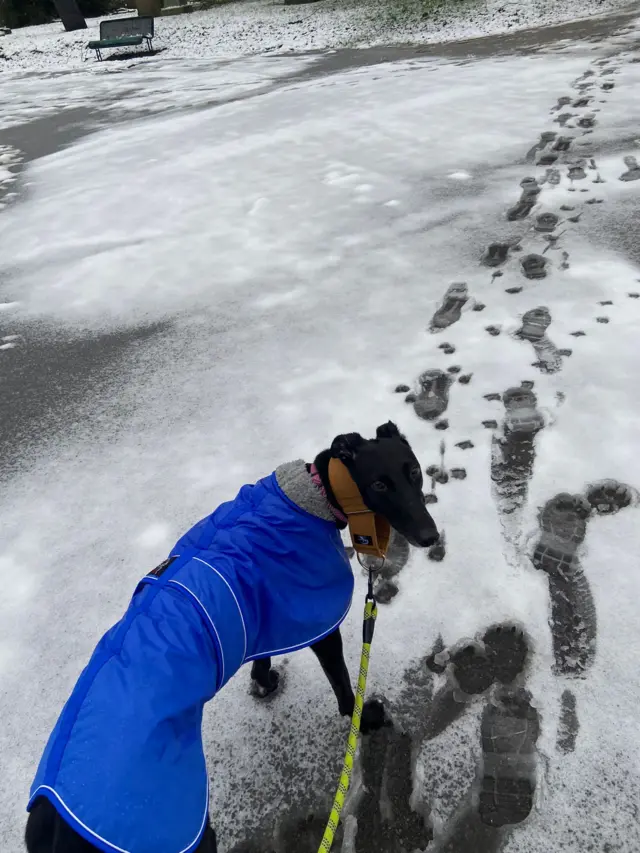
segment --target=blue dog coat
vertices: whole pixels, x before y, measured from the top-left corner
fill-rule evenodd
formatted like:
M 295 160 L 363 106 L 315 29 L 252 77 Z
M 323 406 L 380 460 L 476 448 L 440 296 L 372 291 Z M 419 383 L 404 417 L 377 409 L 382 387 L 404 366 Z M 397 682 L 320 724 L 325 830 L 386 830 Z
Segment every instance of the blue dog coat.
M 293 651 L 313 644 L 336 629 L 349 611 L 353 589 L 353 575 L 336 526 L 301 509 L 283 493 L 274 474 L 253 485 L 244 485 L 235 500 L 224 504 L 180 538 L 168 559 L 141 581 L 123 618 L 104 635 L 79 679 L 49 739 L 32 786 L 28 808 L 41 796 L 47 797 L 62 816 L 80 835 L 105 853 L 189 853 L 199 845 L 208 815 L 208 783 L 201 734 L 203 707 L 246 661 Z

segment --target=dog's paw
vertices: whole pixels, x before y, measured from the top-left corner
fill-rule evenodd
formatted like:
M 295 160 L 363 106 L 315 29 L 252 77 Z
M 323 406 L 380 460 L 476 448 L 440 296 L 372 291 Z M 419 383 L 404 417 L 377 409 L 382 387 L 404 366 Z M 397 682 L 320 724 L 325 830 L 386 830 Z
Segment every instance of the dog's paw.
M 266 685 L 260 684 L 256 679 L 252 677 L 252 693 L 258 698 L 265 698 L 273 693 L 278 689 L 280 681 L 280 677 L 277 670 L 271 669 L 268 673 Z
M 385 712 L 384 706 L 379 700 L 369 700 L 364 703 L 361 720 L 360 730 L 362 734 L 370 733 L 390 724 Z

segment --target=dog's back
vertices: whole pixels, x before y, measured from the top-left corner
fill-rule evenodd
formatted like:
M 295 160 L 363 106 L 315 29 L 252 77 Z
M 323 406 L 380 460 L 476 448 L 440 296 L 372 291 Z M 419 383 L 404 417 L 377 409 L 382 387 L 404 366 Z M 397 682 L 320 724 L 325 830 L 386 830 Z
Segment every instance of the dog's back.
M 62 713 L 43 756 L 32 790 L 30 805 L 44 795 L 77 833 L 91 841 L 104 841 L 115 849 L 194 850 L 207 820 L 208 784 L 201 740 L 202 707 L 247 660 L 304 648 L 334 630 L 349 610 L 354 580 L 335 524 L 307 513 L 285 496 L 274 474 L 253 486 L 244 486 L 238 497 L 195 525 L 178 543 L 168 559 L 140 582 L 125 616 L 101 640 Z

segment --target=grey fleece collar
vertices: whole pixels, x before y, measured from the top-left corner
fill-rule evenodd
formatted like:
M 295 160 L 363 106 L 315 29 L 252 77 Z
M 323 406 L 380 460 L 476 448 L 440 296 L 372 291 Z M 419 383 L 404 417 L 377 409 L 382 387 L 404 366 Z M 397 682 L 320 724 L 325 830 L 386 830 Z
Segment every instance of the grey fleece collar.
M 304 510 L 315 516 L 327 521 L 335 522 L 335 518 L 326 499 L 314 484 L 303 460 L 297 460 L 278 466 L 275 472 L 277 483 L 288 498 Z

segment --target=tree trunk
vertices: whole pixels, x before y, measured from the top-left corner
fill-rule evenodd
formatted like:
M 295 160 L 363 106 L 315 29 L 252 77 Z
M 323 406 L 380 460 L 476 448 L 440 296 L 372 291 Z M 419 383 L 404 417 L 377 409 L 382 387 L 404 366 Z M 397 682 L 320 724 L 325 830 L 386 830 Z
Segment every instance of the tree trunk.
M 157 17 L 161 16 L 162 10 L 162 0 L 136 0 L 137 7 L 139 16 L 146 16 Z
M 76 0 L 54 0 L 55 6 L 58 13 L 67 32 L 85 28 L 87 27 L 86 21 L 79 9 Z

